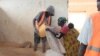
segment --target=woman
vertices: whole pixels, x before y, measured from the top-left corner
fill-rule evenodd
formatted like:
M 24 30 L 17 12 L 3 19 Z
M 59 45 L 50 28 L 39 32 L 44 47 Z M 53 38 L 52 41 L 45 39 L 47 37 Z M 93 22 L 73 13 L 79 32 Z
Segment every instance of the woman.
M 75 29 L 73 24 L 71 23 L 69 23 L 67 27 L 66 22 L 68 22 L 68 20 L 64 17 L 60 17 L 58 20 L 58 25 L 62 27 L 61 28 L 60 32 L 56 33 L 53 31 L 49 29 L 47 30 L 53 33 L 56 37 L 56 38 L 60 39 L 62 36 L 64 39 L 63 43 L 64 41 L 64 45 L 66 52 L 66 56 L 78 56 L 78 52 L 79 42 L 77 40 L 78 34 L 79 34 L 77 30 Z

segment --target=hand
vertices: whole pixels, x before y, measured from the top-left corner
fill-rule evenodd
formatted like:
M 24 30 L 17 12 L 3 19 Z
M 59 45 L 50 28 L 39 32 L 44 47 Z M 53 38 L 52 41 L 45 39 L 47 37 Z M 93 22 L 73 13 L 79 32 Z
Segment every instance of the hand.
M 50 29 L 48 28 L 46 28 L 46 31 L 50 31 Z

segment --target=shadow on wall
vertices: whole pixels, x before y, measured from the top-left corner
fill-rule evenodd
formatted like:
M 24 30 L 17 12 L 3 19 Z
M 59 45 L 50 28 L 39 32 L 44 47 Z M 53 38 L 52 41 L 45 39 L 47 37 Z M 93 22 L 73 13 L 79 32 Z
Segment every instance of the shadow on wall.
M 0 7 L 0 41 L 9 42 L 23 43 L 25 42 L 27 38 L 29 33 L 23 29 L 22 30 L 21 26 L 17 25 L 17 23 L 13 22 L 11 18 L 7 15 L 5 11 L 3 11 Z M 26 38 L 26 39 L 25 40 L 25 38 Z
M 13 24 L 14 23 L 10 22 L 10 20 L 8 19 L 10 19 L 4 11 L 0 8 L 0 41 L 8 41 L 7 36 L 7 32 L 6 32 L 8 29 L 8 25 L 9 27 L 8 22 L 9 22 Z

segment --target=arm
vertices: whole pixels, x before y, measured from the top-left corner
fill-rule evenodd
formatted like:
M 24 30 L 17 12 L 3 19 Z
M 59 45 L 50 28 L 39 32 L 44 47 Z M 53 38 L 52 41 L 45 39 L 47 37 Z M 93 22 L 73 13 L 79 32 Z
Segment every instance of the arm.
M 56 33 L 52 30 L 48 28 L 46 30 L 51 32 L 55 37 L 59 39 L 64 36 L 64 34 L 60 32 Z
M 79 51 L 78 56 L 84 56 L 87 46 L 88 45 L 86 45 L 82 43 L 81 42 L 79 49 Z
M 38 21 L 35 21 L 36 30 L 37 29 L 39 29 L 39 26 Z
M 35 28 L 38 28 L 39 23 L 38 22 L 40 18 L 42 12 L 39 12 L 35 17 L 33 20 L 33 24 Z
M 38 25 L 37 28 L 43 23 L 45 17 L 45 13 L 43 12 L 39 12 L 36 17 L 35 17 L 33 21 L 35 23 L 33 23 L 35 26 Z
M 65 33 L 67 33 L 69 29 L 67 25 L 66 25 L 62 27 L 60 31 L 60 32 L 55 36 L 59 39 L 65 35 L 67 34 Z
M 46 27 L 46 31 L 50 31 L 55 37 L 56 35 L 57 34 L 53 31 L 55 30 L 53 30 L 48 27 L 47 29 Z
M 40 26 L 43 22 L 45 17 L 45 13 L 43 12 L 40 22 L 39 21 L 38 26 Z
M 91 28 L 91 23 L 90 19 L 86 19 L 88 20 L 86 21 L 80 34 L 78 37 L 78 39 L 80 42 L 81 43 L 79 49 L 79 54 L 78 52 L 79 56 L 83 55 L 81 56 L 84 56 L 86 48 L 87 48 L 87 45 L 90 39 L 91 39 L 91 35 L 92 29 L 91 31 L 92 26 Z
M 64 36 L 64 34 L 60 32 L 57 34 L 56 33 L 56 37 L 59 39 Z
M 47 25 L 50 26 L 51 24 L 51 16 L 49 16 L 48 19 Z

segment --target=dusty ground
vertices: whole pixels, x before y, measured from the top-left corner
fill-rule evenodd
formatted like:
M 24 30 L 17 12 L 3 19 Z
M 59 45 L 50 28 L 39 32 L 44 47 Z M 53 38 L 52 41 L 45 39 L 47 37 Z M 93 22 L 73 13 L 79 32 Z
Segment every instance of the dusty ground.
M 44 56 L 40 51 L 34 52 L 32 48 L 0 48 L 0 56 Z
M 35 52 L 34 53 L 33 48 L 20 48 L 20 44 L 13 43 L 9 43 L 5 42 L 7 43 L 3 42 L 0 42 L 0 56 L 44 56 L 42 52 L 41 53 L 41 49 Z

